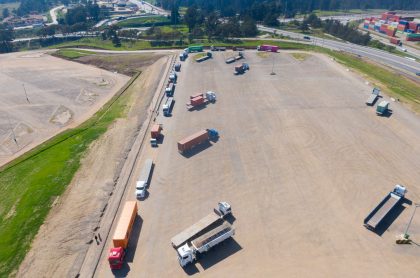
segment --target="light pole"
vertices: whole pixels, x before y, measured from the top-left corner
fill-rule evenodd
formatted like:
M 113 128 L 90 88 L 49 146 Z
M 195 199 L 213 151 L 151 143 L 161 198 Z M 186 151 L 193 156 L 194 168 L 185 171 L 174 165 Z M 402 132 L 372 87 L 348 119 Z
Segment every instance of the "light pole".
M 272 73 L 271 71 L 270 75 L 275 75 L 276 73 L 274 71 L 275 58 L 275 54 L 273 53 L 270 54 L 273 56 Z
M 408 230 L 411 224 L 416 211 L 417 207 L 420 207 L 420 204 L 415 204 L 415 207 L 412 215 L 405 231 L 403 235 L 403 238 L 408 239 L 409 237 Z

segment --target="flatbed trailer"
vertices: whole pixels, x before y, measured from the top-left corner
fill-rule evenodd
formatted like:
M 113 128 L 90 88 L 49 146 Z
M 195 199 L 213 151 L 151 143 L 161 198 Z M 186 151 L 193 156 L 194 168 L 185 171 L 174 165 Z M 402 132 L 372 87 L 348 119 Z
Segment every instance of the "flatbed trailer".
M 364 220 L 364 226 L 369 229 L 374 230 L 377 228 L 382 221 L 395 207 L 401 203 L 404 198 L 406 191 L 405 187 L 400 185 L 396 185 L 393 191 L 388 194 L 371 212 Z
M 218 224 L 218 222 L 223 222 L 223 220 L 220 215 L 219 215 L 215 212 L 211 213 L 194 224 L 175 236 L 171 239 L 172 246 L 176 249 L 183 245 L 183 244 L 192 238 L 196 236 L 206 230 L 210 227 Z

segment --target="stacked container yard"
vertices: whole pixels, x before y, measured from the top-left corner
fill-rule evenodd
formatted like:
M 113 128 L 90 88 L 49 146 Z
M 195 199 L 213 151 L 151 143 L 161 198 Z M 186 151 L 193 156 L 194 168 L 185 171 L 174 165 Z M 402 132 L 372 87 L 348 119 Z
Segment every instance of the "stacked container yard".
M 400 44 L 399 38 L 395 37 L 398 32 L 400 38 L 403 33 L 408 41 L 418 41 L 418 34 L 420 34 L 420 19 L 416 19 L 413 17 L 403 17 L 395 14 L 397 12 L 384 12 L 380 18 L 371 17 L 365 18 L 363 24 L 363 28 L 379 32 L 386 35 L 390 37 L 390 42 L 394 44 Z

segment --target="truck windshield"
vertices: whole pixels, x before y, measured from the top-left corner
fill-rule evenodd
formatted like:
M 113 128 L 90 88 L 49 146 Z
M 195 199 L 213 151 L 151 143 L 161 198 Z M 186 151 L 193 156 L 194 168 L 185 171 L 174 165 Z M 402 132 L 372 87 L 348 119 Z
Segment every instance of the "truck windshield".
M 111 260 L 109 261 L 111 265 L 117 265 L 121 262 L 119 260 L 113 259 L 115 260 Z

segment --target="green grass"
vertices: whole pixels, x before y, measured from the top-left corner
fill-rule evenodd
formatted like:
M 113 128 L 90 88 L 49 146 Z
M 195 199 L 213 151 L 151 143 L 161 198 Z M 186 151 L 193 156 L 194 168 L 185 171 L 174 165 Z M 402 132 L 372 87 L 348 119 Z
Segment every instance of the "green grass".
M 348 14 L 361 14 L 370 12 L 379 13 L 386 11 L 387 10 L 375 9 L 364 10 L 358 9 L 351 9 L 349 10 L 339 10 L 333 11 L 315 10 L 313 11 L 318 17 L 323 16 L 334 16 Z M 299 18 L 299 16 L 301 17 L 305 15 L 298 15 Z
M 49 211 L 55 199 L 62 194 L 80 165 L 80 161 L 89 145 L 103 134 L 114 120 L 127 114 L 126 103 L 131 95 L 121 93 L 126 90 L 123 89 L 90 119 L 76 128 L 64 132 L 58 135 L 0 169 L 0 189 L 3 193 L 0 198 L 0 277 L 6 277 L 13 274 L 19 266 L 30 247 L 31 242 L 37 233 Z
M 162 25 L 169 24 L 170 20 L 167 18 L 163 16 L 148 16 L 146 17 L 132 18 L 118 22 L 117 25 L 124 28 L 135 27 L 145 27 L 155 25 Z
M 306 58 L 310 55 L 306 53 L 291 53 L 291 54 L 295 59 L 299 61 L 303 61 L 307 59 Z
M 53 55 L 69 59 L 76 59 L 81 57 L 88 56 L 94 54 L 94 52 L 81 50 L 69 49 L 60 49 Z
M 77 47 L 84 48 L 82 47 L 90 48 L 110 50 L 136 50 L 147 49 L 151 48 L 150 42 L 146 41 L 131 41 L 129 42 L 123 41 L 121 47 L 115 47 L 110 40 L 103 40 L 99 38 L 82 38 L 82 39 L 58 44 L 50 46 L 49 48 L 60 48 Z
M 178 31 L 184 34 L 188 34 L 188 30 L 189 32 L 187 25 L 168 25 L 164 26 L 161 26 L 159 27 L 162 33 L 170 33 L 174 31 Z
M 379 83 L 374 85 L 380 88 L 394 98 L 398 98 L 402 101 L 407 103 L 412 106 L 413 110 L 420 113 L 420 86 L 416 83 L 403 76 L 400 76 L 393 72 L 375 64 L 366 62 L 352 55 L 328 50 L 324 52 L 337 59 L 338 62 L 365 75 L 374 83 Z

